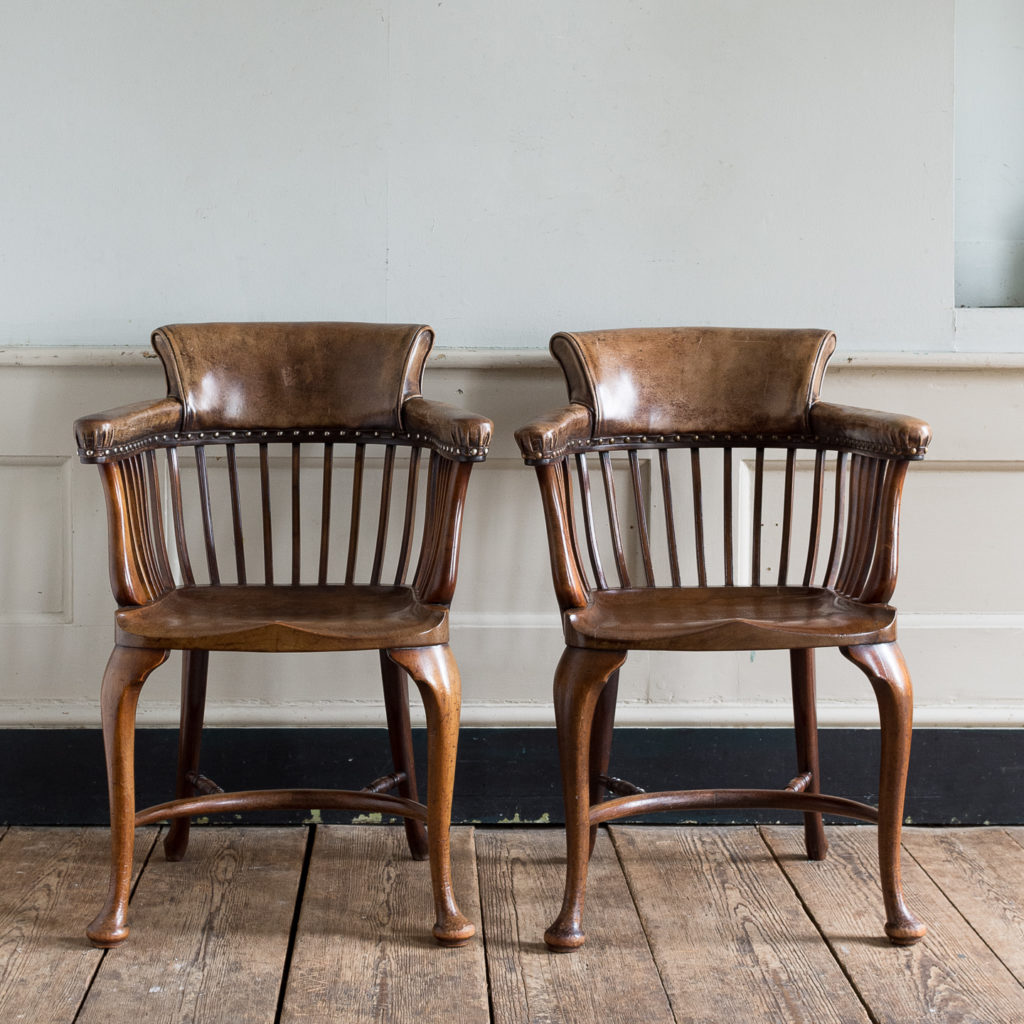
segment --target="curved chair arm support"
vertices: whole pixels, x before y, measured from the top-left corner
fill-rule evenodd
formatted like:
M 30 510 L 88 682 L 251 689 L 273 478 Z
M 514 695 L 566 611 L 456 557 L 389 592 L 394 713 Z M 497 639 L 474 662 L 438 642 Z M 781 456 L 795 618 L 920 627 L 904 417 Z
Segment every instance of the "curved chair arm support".
M 581 566 L 577 544 L 568 466 L 564 461 L 558 463 L 540 463 L 535 466 L 541 491 L 553 581 L 559 606 L 564 611 L 571 608 L 584 608 L 590 601 L 590 589 Z
M 165 433 L 177 431 L 181 428 L 183 408 L 180 402 L 172 397 L 127 405 L 80 418 L 75 422 L 75 434 L 81 460 L 85 463 L 100 463 L 114 460 L 158 445 Z
M 580 450 L 592 435 L 592 415 L 589 409 L 583 405 L 574 403 L 566 407 L 544 414 L 516 431 L 515 436 L 525 461 L 530 465 L 542 465 L 562 458 L 571 451 Z
M 928 423 L 912 417 L 821 402 L 817 402 L 810 407 L 809 422 L 815 439 L 822 446 L 877 456 L 914 460 L 922 459 L 932 438 Z
M 454 406 L 413 395 L 404 403 L 402 413 L 403 426 L 412 439 L 427 441 L 431 448 L 447 458 L 459 461 L 482 461 L 486 458 L 493 431 L 493 424 L 489 419 Z
M 436 451 L 431 453 L 421 547 L 413 588 L 420 602 L 427 604 L 449 605 L 453 597 L 457 576 L 463 511 L 472 461 L 455 461 L 442 457 Z

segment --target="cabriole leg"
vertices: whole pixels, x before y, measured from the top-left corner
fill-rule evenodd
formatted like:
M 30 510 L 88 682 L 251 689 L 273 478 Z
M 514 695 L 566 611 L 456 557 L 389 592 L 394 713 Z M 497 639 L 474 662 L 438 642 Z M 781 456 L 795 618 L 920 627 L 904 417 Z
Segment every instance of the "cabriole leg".
M 204 650 L 182 651 L 182 683 L 177 774 L 175 796 L 181 798 L 192 796 L 194 791 L 188 777 L 190 773 L 198 772 L 207 687 L 209 652 Z M 180 861 L 184 856 L 188 846 L 190 830 L 190 818 L 183 817 L 172 820 L 164 840 L 165 857 L 169 861 Z
M 405 773 L 406 779 L 397 786 L 400 796 L 417 801 L 418 797 L 408 702 L 408 679 L 404 671 L 388 658 L 384 651 L 380 651 L 380 662 L 392 762 L 396 772 Z M 408 845 L 413 859 L 422 861 L 428 858 L 428 846 L 424 823 L 406 818 L 404 824 Z
M 452 890 L 449 835 L 461 702 L 461 682 L 457 666 L 448 644 L 419 648 L 390 649 L 385 653 L 412 677 L 423 699 L 428 731 L 427 835 L 436 917 L 433 933 L 439 943 L 448 946 L 462 945 L 475 933 L 475 929 L 458 908 Z
M 556 670 L 554 682 L 554 703 L 566 822 L 567 867 L 563 904 L 556 921 L 545 931 L 544 940 L 553 951 L 566 952 L 579 947 L 586 940 L 581 925 L 590 849 L 590 766 L 591 740 L 595 710 L 602 692 L 612 675 L 625 661 L 626 651 L 600 651 L 568 647 L 564 651 Z
M 101 689 L 102 722 L 106 760 L 111 822 L 111 858 L 109 887 L 105 906 L 87 928 L 87 936 L 96 947 L 107 948 L 118 945 L 128 936 L 127 909 L 130 894 L 135 827 L 134 758 L 135 713 L 141 687 L 148 675 L 168 658 L 168 651 L 115 646 L 107 665 Z
M 619 677 L 619 672 L 617 668 L 609 677 L 608 681 L 600 693 L 595 710 L 590 742 L 590 805 L 600 802 L 605 796 L 604 786 L 599 780 L 600 776 L 607 774 L 612 744 Z M 597 838 L 598 826 L 590 826 L 589 854 L 592 854 Z
M 798 774 L 810 773 L 811 781 L 804 792 L 811 793 L 821 793 L 816 708 L 814 649 L 797 649 L 790 651 L 793 705 Z M 805 847 L 809 860 L 824 860 L 829 845 L 825 836 L 821 812 L 804 813 Z
M 885 932 L 895 945 L 909 945 L 919 941 L 927 929 L 906 907 L 901 886 L 900 847 L 905 788 L 909 762 L 912 725 L 912 685 L 901 651 L 896 643 L 843 647 L 843 654 L 866 673 L 873 687 L 879 707 L 881 734 L 881 761 L 879 791 L 879 815 L 878 836 L 880 871 L 886 914 Z

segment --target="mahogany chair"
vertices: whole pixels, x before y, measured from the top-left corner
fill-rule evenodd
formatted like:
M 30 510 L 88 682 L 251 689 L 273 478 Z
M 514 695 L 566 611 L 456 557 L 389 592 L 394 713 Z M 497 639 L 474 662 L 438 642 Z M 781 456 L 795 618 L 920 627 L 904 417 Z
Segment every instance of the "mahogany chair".
M 96 946 L 112 947 L 125 940 L 135 827 L 170 819 L 164 845 L 168 860 L 180 860 L 187 850 L 190 816 L 247 809 L 328 808 L 403 815 L 412 857 L 429 857 L 436 915 L 433 933 L 443 945 L 460 945 L 474 933 L 452 895 L 448 839 L 460 704 L 460 675 L 448 645 L 448 608 L 455 588 L 463 506 L 472 463 L 485 459 L 492 429 L 489 420 L 420 396 L 421 373 L 434 336 L 427 326 L 344 323 L 179 324 L 158 329 L 151 338 L 167 375 L 169 396 L 82 418 L 75 425 L 81 460 L 99 465 L 107 503 L 111 583 L 116 602 L 115 645 L 103 678 L 101 702 L 111 813 L 112 859 L 108 898 L 86 933 Z M 394 772 L 358 791 L 301 789 L 225 792 L 198 771 L 210 651 L 346 651 L 379 650 Z M 134 789 L 134 716 L 142 684 L 172 650 L 183 650 L 181 723 L 175 800 L 136 811 Z M 407 673 L 418 686 L 425 706 L 428 735 L 428 798 L 418 801 L 410 733 Z M 379 480 L 379 497 L 363 494 Z
M 700 808 L 777 808 L 803 811 L 807 855 L 822 860 L 827 851 L 822 811 L 877 823 L 887 936 L 897 945 L 917 942 L 926 930 L 905 906 L 900 883 L 900 833 L 911 736 L 911 681 L 896 641 L 896 612 L 888 604 L 896 583 L 899 500 L 909 462 L 924 457 L 931 430 L 920 420 L 820 402 L 819 387 L 836 338 L 823 331 L 667 328 L 556 334 L 550 346 L 567 379 L 570 404 L 517 431 L 522 454 L 539 476 L 554 581 L 566 643 L 553 683 L 567 832 L 567 871 L 563 907 L 544 937 L 554 950 L 572 950 L 585 941 L 581 925 L 588 862 L 597 824 L 637 813 Z M 619 669 L 630 650 L 708 651 L 789 650 L 796 735 L 797 775 L 781 789 L 685 790 L 649 793 L 608 773 Z M 882 725 L 879 807 L 821 793 L 815 705 L 814 648 L 835 647 L 866 674 L 876 695 Z

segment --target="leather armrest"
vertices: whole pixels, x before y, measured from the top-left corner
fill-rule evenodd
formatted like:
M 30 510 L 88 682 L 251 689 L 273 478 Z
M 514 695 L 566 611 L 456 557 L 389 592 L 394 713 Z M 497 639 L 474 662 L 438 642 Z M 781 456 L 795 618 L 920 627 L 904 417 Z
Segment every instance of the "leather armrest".
M 931 439 L 931 429 L 927 423 L 913 417 L 827 403 L 817 402 L 810 409 L 810 424 L 815 438 L 833 447 L 872 454 L 915 460 L 923 458 Z
M 426 399 L 421 396 L 413 396 L 405 402 L 402 412 L 403 425 L 406 433 L 424 435 L 441 454 L 464 461 L 481 461 L 487 456 L 493 430 L 493 423 L 487 418 L 451 405 Z
M 571 442 L 588 440 L 591 436 L 592 422 L 591 412 L 583 405 L 575 403 L 543 415 L 517 430 L 515 435 L 524 459 L 529 464 L 541 464 L 561 458 L 569 451 Z
M 180 430 L 182 420 L 182 404 L 174 397 L 131 404 L 80 418 L 75 422 L 75 434 L 82 462 L 103 462 L 144 448 L 147 440 L 155 435 Z

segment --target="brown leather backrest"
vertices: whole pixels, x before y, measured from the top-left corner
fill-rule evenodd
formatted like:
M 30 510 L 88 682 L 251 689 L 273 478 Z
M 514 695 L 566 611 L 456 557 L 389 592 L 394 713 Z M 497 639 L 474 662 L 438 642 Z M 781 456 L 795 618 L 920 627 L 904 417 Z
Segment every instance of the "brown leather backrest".
M 427 326 L 330 322 L 264 323 L 179 324 L 161 327 L 152 334 L 152 344 L 164 364 L 169 394 L 183 402 L 183 430 L 244 427 L 291 428 L 402 429 L 401 411 L 404 400 L 420 393 L 422 369 L 433 342 L 433 331 Z
M 835 346 L 835 336 L 825 330 L 682 328 L 629 329 L 556 334 L 551 340 L 551 351 L 564 369 L 571 401 L 585 405 L 593 413 L 593 436 L 710 432 L 746 434 L 806 432 L 810 405 L 817 399 L 825 366 Z

